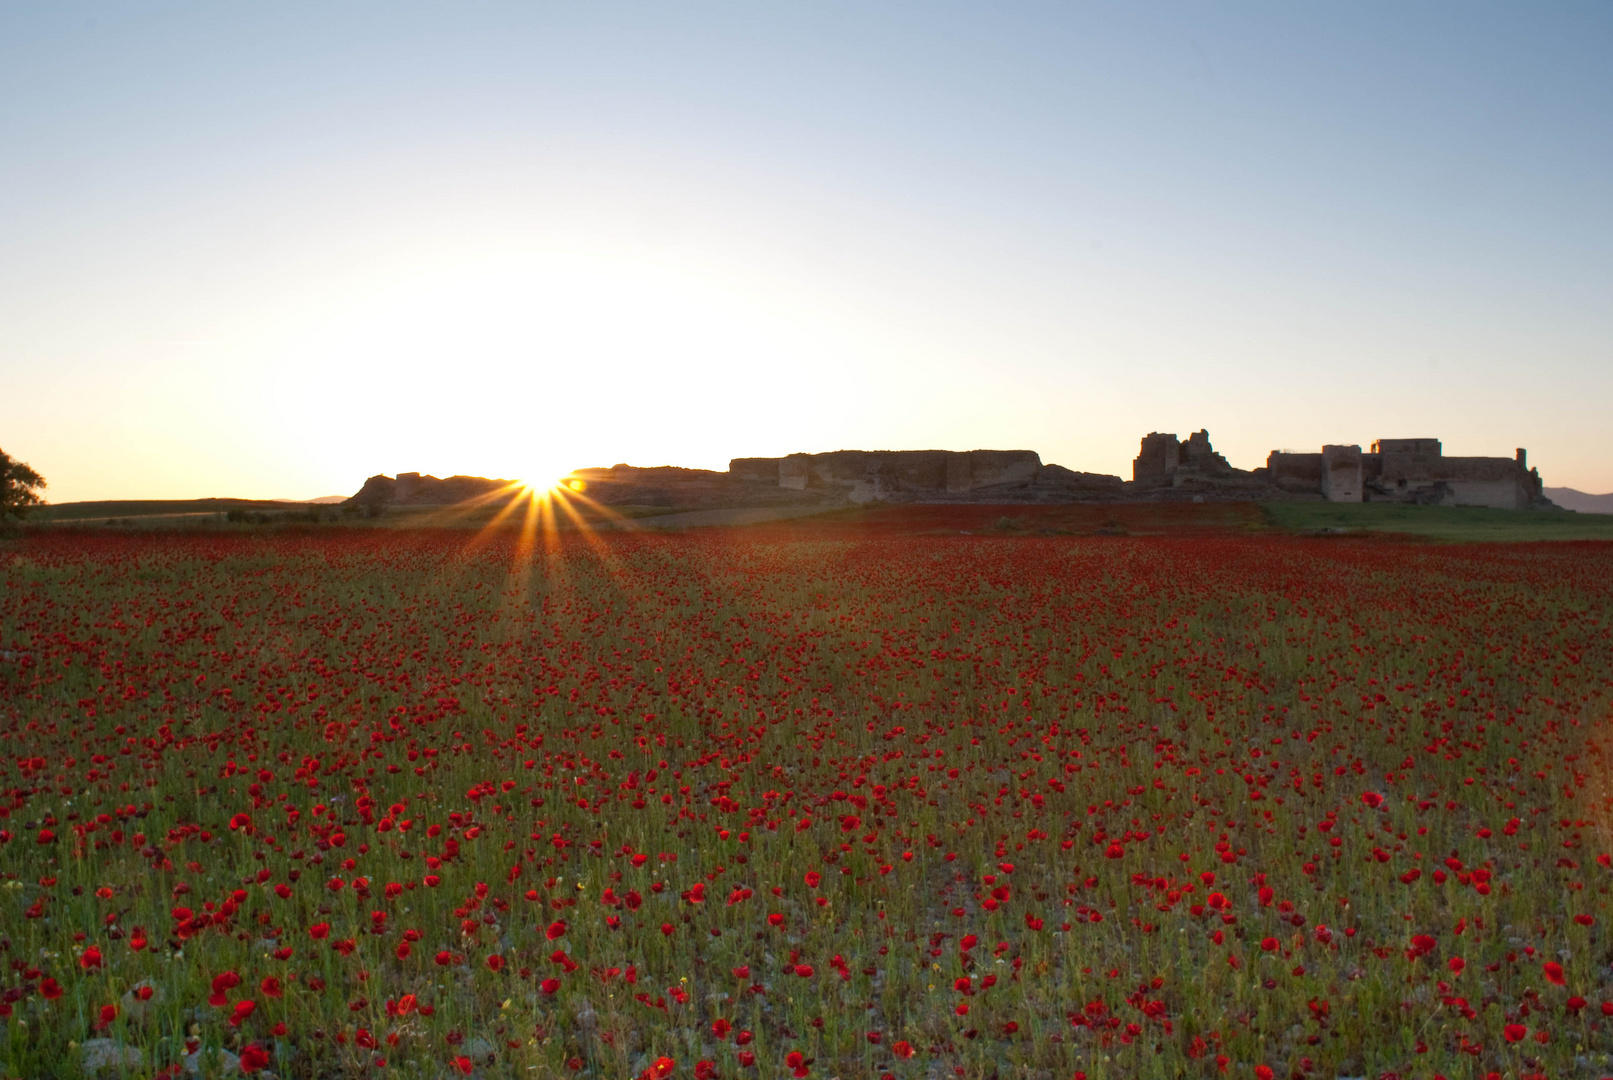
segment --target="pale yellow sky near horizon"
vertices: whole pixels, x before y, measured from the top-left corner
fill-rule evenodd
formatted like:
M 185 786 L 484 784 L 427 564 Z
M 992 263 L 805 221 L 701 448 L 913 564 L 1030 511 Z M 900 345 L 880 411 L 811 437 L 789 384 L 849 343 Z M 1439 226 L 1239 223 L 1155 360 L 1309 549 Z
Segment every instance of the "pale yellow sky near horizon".
M 1282 386 L 1281 363 L 1268 360 L 1252 378 L 1216 363 L 1150 364 L 1135 354 L 1193 355 L 1192 333 L 1182 315 L 1122 338 L 1068 310 L 1028 328 L 1038 298 L 913 277 L 905 304 L 870 310 L 842 289 L 813 289 L 830 271 L 781 280 L 629 242 L 606 255 L 591 249 L 537 256 L 488 253 L 449 268 L 431 258 L 396 259 L 321 283 L 304 279 L 295 315 L 212 305 L 205 320 L 173 323 L 173 339 L 91 347 L 139 361 L 106 369 L 90 382 L 56 382 L 56 411 L 84 416 L 89 426 L 11 424 L 13 451 L 48 475 L 51 501 L 110 498 L 309 497 L 352 493 L 368 475 L 403 471 L 542 479 L 586 466 L 670 464 L 722 470 L 730 458 L 840 449 L 1028 448 L 1065 467 L 1125 476 L 1145 432 L 1209 429 L 1216 447 L 1241 469 L 1262 465 L 1269 450 L 1410 435 L 1442 437 L 1447 453 L 1507 456 L 1524 444 L 1551 486 L 1613 487 L 1605 474 L 1560 457 L 1574 441 L 1524 418 L 1492 433 L 1482 384 L 1428 408 L 1426 391 L 1373 402 L 1329 400 L 1327 370 L 1349 369 L 1347 348 Z M 1050 361 L 1032 333 L 1062 337 L 1074 370 Z M 1438 383 L 1438 365 L 1422 362 L 1406 378 L 1412 385 Z M 924 312 L 938 294 L 970 309 L 976 326 L 949 304 Z M 1024 339 L 979 340 L 1005 324 Z M 1200 308 L 1192 321 L 1224 318 Z

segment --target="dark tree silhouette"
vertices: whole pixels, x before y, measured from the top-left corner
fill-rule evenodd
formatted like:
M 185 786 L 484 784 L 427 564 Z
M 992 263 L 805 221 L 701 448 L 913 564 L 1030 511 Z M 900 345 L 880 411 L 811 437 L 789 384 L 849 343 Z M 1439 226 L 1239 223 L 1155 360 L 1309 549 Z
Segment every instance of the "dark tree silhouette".
M 13 459 L 0 449 L 0 522 L 13 517 L 20 517 L 34 506 L 41 505 L 44 501 L 38 492 L 47 486 L 44 478 L 25 463 Z

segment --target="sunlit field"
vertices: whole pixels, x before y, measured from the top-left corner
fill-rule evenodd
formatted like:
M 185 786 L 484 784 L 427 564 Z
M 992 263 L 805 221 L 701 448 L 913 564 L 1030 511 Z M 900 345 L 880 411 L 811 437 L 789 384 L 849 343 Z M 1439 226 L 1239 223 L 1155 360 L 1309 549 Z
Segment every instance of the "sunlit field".
M 783 527 L 666 535 L 334 530 L 256 535 L 42 533 L 0 548 L 0 897 L 5 1076 L 256 1074 L 290 1077 L 1168 1077 L 1613 1076 L 1613 858 L 1608 722 L 1613 682 L 1613 545 L 1458 546 L 1273 536 L 842 535 Z

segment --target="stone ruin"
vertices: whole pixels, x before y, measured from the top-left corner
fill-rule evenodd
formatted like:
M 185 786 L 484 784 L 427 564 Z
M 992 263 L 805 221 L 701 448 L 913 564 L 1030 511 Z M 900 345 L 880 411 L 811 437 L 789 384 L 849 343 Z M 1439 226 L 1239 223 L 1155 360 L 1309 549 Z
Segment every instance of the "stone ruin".
M 1139 454 L 1133 464 L 1133 483 L 1140 486 L 1179 486 L 1193 479 L 1230 479 L 1240 475 L 1221 455 L 1213 450 L 1207 430 L 1202 429 L 1189 436 L 1187 442 L 1181 442 L 1175 434 L 1152 432 L 1143 438 Z
M 1288 495 L 1315 495 L 1332 502 L 1387 502 L 1418 505 L 1447 505 L 1518 509 L 1550 506 L 1538 470 L 1527 466 L 1527 451 L 1519 447 L 1513 457 L 1445 457 L 1438 438 L 1378 439 L 1365 454 L 1358 445 L 1327 445 L 1318 453 L 1272 451 L 1264 471 L 1275 488 Z
M 359 492 L 347 500 L 347 504 L 362 507 L 380 507 L 388 505 L 452 505 L 491 497 L 512 489 L 515 481 L 459 475 L 443 478 L 412 472 L 401 472 L 394 478 L 379 474 L 368 478 Z
M 1132 496 L 1138 498 L 1206 497 L 1269 500 L 1308 498 L 1337 502 L 1391 502 L 1421 505 L 1451 505 L 1519 509 L 1549 505 L 1537 470 L 1527 467 L 1525 450 L 1519 449 L 1514 457 L 1444 457 L 1438 438 L 1379 439 L 1364 454 L 1359 445 L 1326 445 L 1318 452 L 1271 451 L 1265 467 L 1247 471 L 1232 468 L 1211 446 L 1207 430 L 1199 430 L 1182 443 L 1175 434 L 1153 432 L 1143 438 L 1133 467 Z
M 1213 449 L 1207 429 L 1180 439 L 1173 433 L 1150 432 L 1141 441 L 1131 481 L 1045 464 L 1030 450 L 841 451 L 732 459 L 726 472 L 675 467 L 583 469 L 569 475 L 592 502 L 615 506 L 706 508 L 864 504 L 878 502 L 985 503 L 1061 503 L 1137 501 L 1265 501 L 1291 499 L 1526 508 L 1549 505 L 1537 470 L 1528 467 L 1524 449 L 1513 458 L 1444 457 L 1439 439 L 1382 439 L 1364 454 L 1358 445 L 1326 445 L 1318 452 L 1272 451 L 1264 468 L 1240 471 Z M 395 477 L 373 476 L 347 504 L 371 511 L 390 505 L 450 505 L 514 497 L 513 482 L 461 476 L 444 479 L 402 472 Z
M 1043 465 L 1037 452 L 1025 450 L 921 451 L 842 451 L 816 454 L 799 453 L 777 458 L 742 458 L 731 460 L 728 475 L 746 484 L 770 486 L 807 493 L 815 492 L 854 503 L 928 501 L 1097 501 L 1124 496 L 1124 484 L 1118 477 L 1072 471 L 1056 465 Z

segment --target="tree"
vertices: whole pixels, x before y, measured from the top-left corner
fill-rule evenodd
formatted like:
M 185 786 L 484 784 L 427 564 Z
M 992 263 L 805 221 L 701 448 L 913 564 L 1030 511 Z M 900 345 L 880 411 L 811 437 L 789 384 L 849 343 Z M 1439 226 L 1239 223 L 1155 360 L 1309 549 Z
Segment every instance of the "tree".
M 25 463 L 14 460 L 0 449 L 0 523 L 11 517 L 20 517 L 33 507 L 44 503 L 39 491 L 47 486 L 45 479 Z

